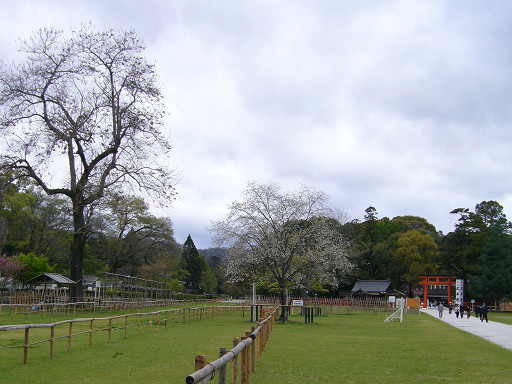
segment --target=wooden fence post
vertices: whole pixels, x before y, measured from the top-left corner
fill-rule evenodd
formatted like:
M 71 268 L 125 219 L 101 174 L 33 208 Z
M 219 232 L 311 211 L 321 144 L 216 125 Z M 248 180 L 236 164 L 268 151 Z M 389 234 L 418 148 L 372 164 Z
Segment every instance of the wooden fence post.
M 29 327 L 27 327 L 26 329 L 25 327 L 25 331 L 24 348 L 24 356 L 23 363 L 26 364 L 27 364 L 28 356 L 29 338 Z
M 53 326 L 51 327 L 50 338 L 50 358 L 53 358 L 54 342 L 54 330 L 55 326 Z
M 206 356 L 203 355 L 199 355 L 195 357 L 195 371 L 197 371 L 203 368 L 206 364 Z
M 67 351 L 70 352 L 71 342 L 73 321 L 72 320 L 69 324 L 68 342 L 68 347 Z
M 112 323 L 112 318 L 109 318 L 109 322 L 108 335 L 108 342 L 109 344 L 111 343 L 111 339 Z
M 246 355 L 247 348 L 244 348 L 241 353 L 241 364 L 240 368 L 241 374 L 241 384 L 247 384 L 247 376 L 246 367 L 247 353 Z M 241 337 L 241 341 L 243 341 L 247 338 L 245 336 L 243 337 Z
M 238 380 L 238 356 L 235 356 L 232 361 L 232 384 L 237 384 Z M 238 338 L 234 338 L 233 341 L 233 349 L 239 343 L 239 339 Z
M 89 339 L 89 347 L 93 346 L 92 345 L 92 336 L 93 324 L 93 320 L 90 321 Z
M 258 333 L 256 338 L 257 342 L 257 351 L 256 358 L 258 362 L 260 359 L 262 349 L 261 348 L 261 344 L 262 337 L 261 339 L 262 334 L 261 329 L 260 330 Z M 259 321 L 257 324 L 257 328 L 259 328 L 261 324 Z
M 226 374 L 227 368 L 225 364 L 222 368 L 220 368 L 218 376 L 218 383 L 221 384 L 226 384 Z M 227 348 L 220 348 L 219 353 L 219 358 L 223 357 L 227 352 Z
M 256 339 L 254 339 L 252 344 L 251 347 L 251 372 L 255 373 L 255 369 L 256 351 Z M 256 329 L 255 326 L 252 326 L 251 328 L 251 332 L 252 334 L 255 330 Z
M 128 323 L 128 315 L 126 315 L 125 318 L 124 336 L 125 339 L 127 339 L 127 335 Z

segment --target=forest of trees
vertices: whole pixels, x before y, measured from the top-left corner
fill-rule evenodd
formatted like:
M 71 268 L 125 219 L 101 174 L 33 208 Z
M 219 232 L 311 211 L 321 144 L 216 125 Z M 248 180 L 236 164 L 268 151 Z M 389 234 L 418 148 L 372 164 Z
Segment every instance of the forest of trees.
M 345 224 L 345 232 L 353 244 L 354 260 L 357 264 L 355 279 L 390 279 L 394 288 L 401 290 L 410 295 L 419 294 L 418 277 L 422 274 L 445 274 L 454 275 L 465 280 L 466 298 L 481 301 L 485 300 L 494 301 L 510 298 L 512 294 L 512 225 L 507 219 L 500 204 L 495 201 L 484 201 L 477 204 L 473 212 L 468 208 L 458 208 L 449 213 L 458 217 L 453 231 L 445 235 L 437 230 L 433 225 L 423 218 L 414 216 L 399 216 L 392 219 L 377 217 L 377 210 L 373 207 L 367 208 L 363 221 L 356 221 Z
M 337 287 L 317 281 L 311 284 L 310 291 L 318 295 L 333 296 L 350 290 L 357 279 L 390 279 L 393 287 L 410 295 L 419 295 L 418 276 L 422 274 L 452 274 L 466 281 L 466 297 L 480 301 L 487 300 L 491 301 L 510 298 L 512 291 L 512 225 L 507 219 L 500 204 L 495 201 L 483 201 L 475 206 L 474 210 L 459 208 L 452 211 L 455 223 L 453 231 L 447 234 L 439 233 L 434 226 L 423 218 L 414 216 L 379 217 L 375 207 L 367 208 L 363 219 L 343 222 L 337 228 L 347 241 L 350 259 L 354 266 L 350 273 L 340 277 Z M 176 291 L 225 294 L 235 296 L 250 293 L 251 281 L 227 282 L 224 262 L 229 250 L 218 248 L 197 250 L 190 234 L 184 245 L 175 242 L 171 220 L 151 215 L 147 204 L 139 198 L 117 195 L 94 210 L 91 218 L 94 228 L 86 244 L 84 259 L 84 274 L 99 275 L 106 271 L 121 273 L 172 283 Z M 22 282 L 42 272 L 59 272 L 70 277 L 70 246 L 72 239 L 72 224 L 69 218 L 69 202 L 41 193 L 32 187 L 7 183 L 0 189 L 0 272 L 5 278 L 10 272 Z M 279 293 L 277 284 L 270 278 L 258 281 L 258 293 L 275 295 Z M 296 289 L 295 294 L 301 295 L 300 289 Z

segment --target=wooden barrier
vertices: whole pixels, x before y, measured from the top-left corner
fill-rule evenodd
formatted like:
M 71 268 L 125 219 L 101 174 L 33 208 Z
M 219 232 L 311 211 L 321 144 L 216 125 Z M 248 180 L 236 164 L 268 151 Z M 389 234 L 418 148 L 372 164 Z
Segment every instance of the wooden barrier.
M 266 343 L 274 326 L 278 313 L 279 307 L 271 310 L 268 316 L 256 327 L 252 327 L 250 332 L 246 332 L 245 336 L 241 337 L 240 342 L 238 338 L 234 338 L 233 343 L 233 347 L 229 352 L 224 352 L 226 348 L 221 348 L 218 359 L 187 376 L 185 380 L 187 384 L 203 384 L 211 381 L 217 372 L 225 372 L 219 375 L 219 384 L 226 384 L 226 378 L 225 371 L 228 363 L 232 361 L 232 384 L 238 384 L 238 372 L 240 372 L 240 384 L 249 384 L 250 380 L 250 373 L 254 371 L 255 361 L 259 359 Z M 240 368 L 239 370 L 238 357 L 240 355 Z M 196 362 L 198 357 L 196 355 Z
M 108 331 L 108 343 L 110 343 L 112 331 L 117 330 L 124 330 L 124 338 L 127 339 L 127 330 L 131 327 L 137 327 L 138 334 L 140 335 L 142 325 L 147 324 L 151 333 L 154 316 L 157 316 L 156 325 L 157 331 L 160 324 L 161 314 L 165 314 L 165 319 L 171 313 L 172 318 L 185 321 L 187 317 L 183 308 L 143 313 L 134 313 L 102 318 L 81 318 L 61 321 L 53 323 L 43 324 L 30 324 L 10 325 L 0 326 L 0 331 L 21 330 L 25 330 L 24 343 L 16 346 L 0 347 L 0 349 L 19 347 L 23 347 L 23 363 L 26 364 L 28 360 L 28 349 L 32 345 L 49 342 L 50 346 L 50 358 L 54 357 L 54 341 L 60 339 L 67 338 L 67 351 L 71 352 L 72 338 L 79 335 L 89 333 L 88 344 L 92 348 L 93 333 L 99 331 Z M 214 306 L 205 307 L 188 308 L 188 318 L 190 322 L 192 318 L 198 320 L 208 318 L 206 315 L 214 313 Z M 50 338 L 29 344 L 30 330 L 37 328 L 50 328 Z M 217 314 L 221 313 L 225 314 L 236 309 L 243 309 L 239 306 L 221 306 L 216 308 Z M 68 325 L 68 331 L 64 336 L 55 337 L 55 327 Z M 88 322 L 89 324 L 86 330 L 73 332 L 74 324 Z M 108 326 L 94 329 L 94 322 L 108 322 Z M 112 321 L 117 321 L 124 318 L 124 323 L 119 326 L 114 326 Z M 136 323 L 130 325 L 128 321 L 129 317 L 136 317 Z M 149 321 L 143 322 L 142 317 L 147 317 Z M 202 313 L 204 316 L 200 318 L 199 313 Z
M 57 302 L 34 301 L 37 299 L 32 296 L 26 296 L 32 298 L 31 300 L 17 300 L 13 301 L 9 304 L 0 304 L 0 317 L 4 316 L 13 315 L 16 321 L 19 315 L 24 315 L 27 320 L 29 315 L 38 314 L 44 317 L 48 314 L 56 315 L 57 314 L 65 314 L 70 315 L 72 310 L 74 315 L 78 311 L 91 310 L 95 312 L 111 312 L 119 310 L 130 310 L 155 307 L 169 307 L 174 306 L 179 303 L 186 303 L 190 302 L 197 303 L 211 303 L 216 301 L 209 299 L 188 301 L 188 300 L 161 299 L 157 300 L 130 300 L 126 299 L 106 300 L 103 299 L 94 301 L 68 302 L 65 300 Z

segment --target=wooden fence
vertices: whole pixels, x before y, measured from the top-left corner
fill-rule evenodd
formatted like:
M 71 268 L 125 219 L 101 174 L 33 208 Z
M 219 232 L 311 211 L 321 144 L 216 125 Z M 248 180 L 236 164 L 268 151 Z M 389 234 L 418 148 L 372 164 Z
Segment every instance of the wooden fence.
M 392 303 L 389 303 L 387 297 L 354 296 L 355 297 L 335 298 L 328 298 L 308 297 L 304 302 L 304 306 L 321 307 L 324 313 L 334 313 L 342 311 L 363 310 L 372 310 L 376 307 L 385 311 L 390 310 L 394 310 Z M 267 304 L 278 305 L 282 303 L 280 297 L 274 296 L 257 296 L 255 301 L 259 304 Z M 302 297 L 290 297 L 290 303 L 294 300 L 303 300 Z M 252 298 L 246 297 L 244 301 L 246 304 L 252 302 Z
M 250 372 L 255 373 L 255 363 L 259 360 L 275 324 L 278 314 L 279 306 L 269 312 L 266 318 L 251 328 L 251 332 L 247 331 L 244 337 L 233 339 L 233 348 L 229 351 L 225 348 L 220 348 L 219 358 L 211 363 L 206 363 L 206 356 L 200 355 L 195 357 L 195 372 L 185 378 L 186 384 L 203 384 L 212 380 L 218 374 L 218 384 L 226 384 L 227 364 L 232 361 L 232 384 L 237 384 L 240 376 L 240 384 L 249 384 Z M 240 355 L 240 365 L 238 362 Z
M 100 318 L 87 318 L 67 320 L 45 324 L 32 324 L 10 325 L 0 326 L 0 331 L 24 330 L 24 340 L 23 344 L 8 346 L 0 346 L 0 349 L 17 348 L 23 348 L 23 363 L 26 364 L 28 360 L 28 352 L 30 347 L 36 345 L 47 342 L 49 343 L 49 355 L 52 359 L 54 352 L 54 341 L 61 339 L 67 339 L 67 351 L 70 352 L 73 337 L 84 334 L 89 334 L 88 342 L 90 347 L 92 346 L 93 336 L 94 332 L 104 331 L 108 332 L 108 342 L 111 343 L 111 333 L 115 330 L 124 330 L 124 338 L 127 338 L 128 329 L 132 327 L 137 327 L 139 335 L 143 326 L 148 324 L 150 333 L 155 325 L 157 331 L 162 323 L 166 329 L 169 321 L 173 326 L 175 322 L 179 323 L 188 321 L 201 320 L 230 312 L 236 309 L 240 309 L 244 314 L 244 308 L 241 306 L 208 306 L 206 307 L 172 309 L 143 313 L 133 313 L 115 316 Z M 51 331 L 48 339 L 40 340 L 30 343 L 30 329 L 47 328 Z M 59 337 L 55 335 L 56 327 L 64 327 L 67 331 Z M 82 323 L 86 323 L 86 329 L 78 330 L 74 326 Z M 97 327 L 93 326 L 96 321 Z
M 189 302 L 202 303 L 212 303 L 217 300 L 212 299 L 204 299 L 195 301 L 191 300 L 105 300 L 94 302 L 90 301 L 65 303 L 48 303 L 44 302 L 27 304 L 0 304 L 0 319 L 4 316 L 14 316 L 15 321 L 20 316 L 24 316 L 28 320 L 29 315 L 40 314 L 43 318 L 47 315 L 65 314 L 70 315 L 72 312 L 74 316 L 79 311 L 91 310 L 97 312 L 110 312 L 118 310 L 128 310 L 159 307 L 169 307 L 181 303 Z

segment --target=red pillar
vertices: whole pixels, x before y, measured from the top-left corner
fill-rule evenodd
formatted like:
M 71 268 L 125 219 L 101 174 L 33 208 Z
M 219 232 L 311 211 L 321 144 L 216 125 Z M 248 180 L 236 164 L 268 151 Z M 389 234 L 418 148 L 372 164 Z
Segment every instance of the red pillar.
M 423 308 L 427 308 L 427 304 L 428 288 L 428 278 L 424 279 L 426 280 L 424 286 L 424 295 Z

